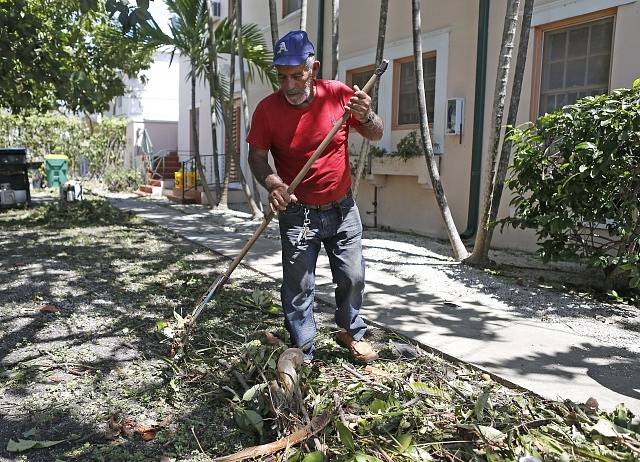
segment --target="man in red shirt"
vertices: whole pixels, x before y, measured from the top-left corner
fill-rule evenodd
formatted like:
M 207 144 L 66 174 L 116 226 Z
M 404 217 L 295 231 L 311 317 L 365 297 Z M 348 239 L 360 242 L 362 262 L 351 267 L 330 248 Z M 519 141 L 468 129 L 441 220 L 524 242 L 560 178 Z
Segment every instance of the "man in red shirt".
M 306 359 L 313 359 L 316 329 L 313 313 L 316 261 L 322 244 L 326 249 L 336 287 L 335 294 L 336 303 L 335 322 L 342 329 L 337 335 L 338 342 L 349 349 L 355 359 L 366 362 L 376 359 L 377 355 L 369 343 L 361 339 L 368 328 L 359 314 L 364 288 L 364 262 L 361 245 L 362 227 L 358 210 L 351 193 L 351 176 L 348 152 L 348 138 L 350 126 L 367 139 L 378 140 L 383 136 L 383 122 L 371 109 L 371 98 L 356 86 L 352 89 L 337 81 L 316 79 L 320 64 L 315 58 L 313 45 L 304 31 L 291 31 L 276 43 L 273 62 L 278 74 L 279 90 L 263 99 L 256 108 L 247 140 L 250 146 L 249 163 L 254 176 L 268 190 L 270 207 L 278 214 L 282 246 L 283 280 L 281 295 L 286 327 L 291 336 L 292 343 L 304 351 Z M 292 195 L 287 193 L 288 186 L 346 110 L 351 110 L 351 115 L 316 161 Z M 275 173 L 267 161 L 270 151 L 276 168 Z

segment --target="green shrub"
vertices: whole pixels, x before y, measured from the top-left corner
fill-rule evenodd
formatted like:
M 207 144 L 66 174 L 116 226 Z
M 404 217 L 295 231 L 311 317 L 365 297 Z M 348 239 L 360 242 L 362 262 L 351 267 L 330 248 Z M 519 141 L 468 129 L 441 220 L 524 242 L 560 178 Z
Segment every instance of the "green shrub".
M 88 158 L 90 171 L 97 177 L 110 166 L 122 164 L 126 145 L 126 119 L 113 117 L 104 119 L 99 123 L 94 122 L 89 124 L 86 119 L 76 116 L 67 116 L 59 114 L 35 114 L 15 115 L 0 113 L 0 146 L 19 146 L 27 148 L 31 157 L 42 158 L 48 154 L 66 154 L 69 158 L 70 170 L 74 171 L 77 167 L 80 158 L 84 157 Z
M 421 142 L 418 138 L 417 131 L 411 131 L 398 142 L 396 150 L 390 154 L 393 156 L 399 157 L 405 161 L 410 158 L 424 156 Z
M 135 189 L 137 189 L 139 185 L 143 183 L 143 178 L 141 173 L 135 169 L 129 169 L 119 166 L 114 166 L 107 169 L 104 174 L 103 179 L 105 185 L 109 191 L 125 191 Z
M 377 146 L 372 144 L 369 149 L 369 155 L 375 158 L 379 158 L 383 157 L 387 154 L 387 150 L 385 148 Z
M 512 130 L 510 137 L 514 142 L 514 159 L 510 179 L 506 182 L 515 195 L 511 203 L 515 208 L 515 216 L 503 221 L 515 227 L 536 229 L 540 255 L 545 259 L 580 259 L 604 270 L 609 282 L 616 281 L 635 288 L 640 286 L 640 80 L 630 89 L 614 90 L 611 94 L 585 98 L 551 114 L 544 115 L 528 128 Z

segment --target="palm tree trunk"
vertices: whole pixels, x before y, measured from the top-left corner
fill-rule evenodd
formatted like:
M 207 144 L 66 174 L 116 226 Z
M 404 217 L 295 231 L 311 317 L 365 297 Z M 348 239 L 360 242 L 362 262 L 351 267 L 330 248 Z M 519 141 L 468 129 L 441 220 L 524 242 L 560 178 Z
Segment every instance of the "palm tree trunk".
M 227 116 L 225 122 L 225 128 L 228 145 L 231 151 L 226 154 L 230 165 L 231 155 L 235 162 L 236 169 L 240 182 L 242 190 L 251 209 L 251 213 L 254 218 L 262 214 L 254 200 L 245 178 L 241 165 L 239 152 L 236 146 L 233 132 L 234 122 L 234 96 L 235 90 L 234 86 L 235 80 L 235 46 L 236 48 L 235 40 L 238 26 L 235 8 L 233 8 L 234 0 L 229 0 L 229 13 L 232 23 L 231 32 L 230 55 L 229 96 L 227 104 Z M 225 158 L 225 165 L 228 163 Z M 225 177 L 228 173 L 226 170 Z M 228 181 L 227 183 L 227 191 L 228 189 Z
M 424 153 L 430 177 L 436 198 L 456 260 L 461 260 L 467 257 L 468 253 L 460 238 L 451 214 L 441 180 L 435 159 L 429 129 L 424 88 L 421 37 L 421 23 L 420 0 L 412 0 L 413 47 L 414 51 L 415 69 L 415 73 L 420 120 L 420 130 Z
M 512 84 L 506 127 L 512 127 L 516 126 L 524 73 L 527 59 L 530 32 L 534 0 L 525 0 L 522 23 L 519 38 L 519 45 L 516 59 L 516 63 L 514 77 Z M 496 219 L 504 187 L 504 184 L 508 169 L 513 141 L 506 139 L 506 133 L 503 142 L 491 198 L 490 214 L 486 242 L 486 256 L 488 259 L 488 251 L 491 243 L 494 227 L 492 224 Z
M 221 190 L 220 173 L 217 144 L 217 78 L 218 74 L 217 61 L 217 47 L 215 35 L 215 18 L 213 12 L 213 8 L 210 0 L 206 0 L 208 12 L 208 24 L 209 40 L 207 44 L 209 55 L 208 82 L 209 83 L 210 103 L 211 126 L 212 140 L 213 165 L 216 199 L 216 205 L 220 203 Z
M 248 105 L 248 100 L 246 88 L 246 79 L 244 67 L 244 50 L 242 40 L 242 35 L 241 31 L 242 27 L 242 0 L 236 0 L 237 35 L 238 43 L 238 52 L 240 67 L 241 103 L 241 107 L 242 117 L 244 121 L 244 133 L 248 134 L 250 129 L 250 119 Z M 255 201 L 261 214 L 264 214 L 264 211 L 257 183 L 254 176 L 250 173 L 249 174 L 251 178 L 252 187 L 255 197 Z M 240 142 L 247 144 L 244 140 Z
M 331 78 L 337 81 L 338 75 L 339 47 L 339 0 L 332 0 L 332 69 Z
M 300 27 L 300 30 L 306 31 L 307 17 L 307 0 L 302 0 L 301 3 Z
M 191 125 L 193 144 L 193 154 L 195 159 L 198 175 L 201 180 L 207 200 L 209 208 L 213 208 L 215 204 L 214 204 L 212 195 L 210 191 L 200 157 L 199 146 L 199 140 L 197 128 L 197 123 L 195 115 L 196 113 L 196 70 L 192 65 L 191 74 L 191 94 L 192 110 Z
M 381 0 L 379 23 L 379 28 L 375 62 L 377 68 L 382 62 L 384 51 L 384 46 L 386 35 L 386 29 L 388 10 L 388 4 L 389 0 Z M 369 148 L 370 144 L 369 140 L 363 140 L 363 143 L 357 165 L 356 171 L 356 175 L 352 189 L 354 198 L 357 198 L 359 183 L 365 168 L 366 163 L 369 158 Z M 372 99 L 372 110 L 377 113 L 378 111 L 378 97 L 379 79 L 376 81 L 371 95 Z
M 508 0 L 507 5 L 503 30 L 501 49 L 496 78 L 493 107 L 492 122 L 492 130 L 490 136 L 488 155 L 489 153 L 490 166 L 487 172 L 485 189 L 480 220 L 472 254 L 465 262 L 472 265 L 484 266 L 489 263 L 488 253 L 490 241 L 489 226 L 489 218 L 491 214 L 492 197 L 495 186 L 498 155 L 498 150 L 500 143 L 502 124 L 507 87 L 511 65 L 511 60 L 518 20 L 518 13 L 520 0 Z
M 272 45 L 274 49 L 276 44 L 279 38 L 278 31 L 278 25 L 276 5 L 276 0 L 269 0 L 270 26 L 272 41 Z

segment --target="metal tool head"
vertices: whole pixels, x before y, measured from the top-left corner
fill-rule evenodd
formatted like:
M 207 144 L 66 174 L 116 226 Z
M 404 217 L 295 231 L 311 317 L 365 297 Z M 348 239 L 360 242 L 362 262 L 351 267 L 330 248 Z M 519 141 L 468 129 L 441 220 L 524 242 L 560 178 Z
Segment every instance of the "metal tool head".
M 375 74 L 378 76 L 381 76 L 386 70 L 388 66 L 389 62 L 389 60 L 388 59 L 383 59 L 379 67 L 375 70 Z

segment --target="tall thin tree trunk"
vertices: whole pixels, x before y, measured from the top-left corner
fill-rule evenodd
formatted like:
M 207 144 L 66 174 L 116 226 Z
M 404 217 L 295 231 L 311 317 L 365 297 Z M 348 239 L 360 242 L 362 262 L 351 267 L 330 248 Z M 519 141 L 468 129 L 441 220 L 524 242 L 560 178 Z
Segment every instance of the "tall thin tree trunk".
M 276 5 L 276 0 L 269 0 L 270 27 L 272 42 L 272 44 L 273 50 L 279 38 L 278 31 L 278 25 Z
M 246 85 L 246 79 L 244 65 L 244 49 L 242 41 L 242 35 L 241 31 L 242 27 L 242 0 L 236 0 L 237 37 L 238 41 L 238 52 L 240 68 L 241 102 L 241 108 L 242 118 L 244 121 L 244 133 L 248 134 L 250 129 L 250 123 Z M 249 172 L 252 184 L 252 189 L 254 193 L 256 203 L 261 214 L 264 214 L 264 211 L 257 183 L 253 174 Z M 241 140 L 242 144 L 246 145 L 246 141 Z
M 235 162 L 236 170 L 240 181 L 241 187 L 245 195 L 247 202 L 250 207 L 252 216 L 256 217 L 262 214 L 253 198 L 252 194 L 247 184 L 241 165 L 239 152 L 233 135 L 234 119 L 235 67 L 235 59 L 236 55 L 235 50 L 236 45 L 235 40 L 237 34 L 236 29 L 238 26 L 237 18 L 233 0 L 229 0 L 229 13 L 231 21 L 230 59 L 229 92 L 225 123 L 225 127 L 228 146 L 231 150 L 228 154 L 229 164 L 232 155 Z M 224 173 L 226 178 L 227 172 Z
M 386 28 L 388 12 L 388 4 L 389 0 L 381 0 L 378 37 L 375 62 L 377 68 L 382 62 L 384 51 L 384 46 L 386 35 Z M 353 196 L 357 198 L 359 183 L 365 168 L 367 160 L 369 159 L 369 148 L 370 144 L 369 140 L 363 140 L 363 143 L 357 165 L 356 171 L 356 175 L 353 186 Z M 377 113 L 378 111 L 378 91 L 379 79 L 376 81 L 371 95 L 372 99 L 372 110 Z
M 339 47 L 339 0 L 332 0 L 332 67 L 331 78 L 337 81 L 338 75 Z
M 196 113 L 196 72 L 194 67 L 192 65 L 191 72 L 191 103 L 192 111 L 191 124 L 192 138 L 194 143 L 193 148 L 194 149 L 193 154 L 195 159 L 198 175 L 200 177 L 207 200 L 209 209 L 215 206 L 211 192 L 208 186 L 207 180 L 200 156 L 199 147 L 199 138 L 197 128 L 197 123 L 195 115 Z
M 519 37 L 519 45 L 516 59 L 516 63 L 513 82 L 512 83 L 510 100 L 506 126 L 507 130 L 516 126 L 522 86 L 527 57 L 534 0 L 525 0 L 524 5 L 523 17 Z M 491 195 L 491 202 L 489 219 L 485 250 L 485 256 L 488 260 L 488 251 L 490 247 L 494 229 L 493 223 L 495 222 L 504 188 L 504 184 L 508 169 L 513 141 L 506 139 L 506 132 L 503 142 L 499 162 L 496 174 L 494 188 Z
M 466 263 L 473 265 L 484 266 L 489 263 L 488 253 L 490 241 L 490 235 L 488 231 L 493 191 L 495 186 L 498 156 L 507 88 L 518 20 L 518 12 L 521 0 L 508 0 L 506 9 L 501 48 L 495 84 L 492 119 L 492 127 L 488 150 L 490 165 L 487 173 L 481 214 L 472 254 L 466 259 Z
M 220 172 L 218 155 L 217 140 L 217 92 L 218 88 L 217 81 L 218 74 L 217 59 L 217 47 L 215 35 L 215 18 L 213 11 L 212 0 L 206 0 L 208 12 L 208 24 L 209 40 L 207 43 L 209 58 L 208 78 L 210 99 L 211 130 L 212 136 L 212 147 L 214 176 L 216 199 L 216 206 L 220 201 L 221 191 Z
M 468 253 L 460 238 L 451 214 L 441 180 L 435 159 L 429 130 L 424 89 L 421 36 L 421 23 L 420 0 L 412 0 L 413 50 L 414 48 L 415 73 L 420 121 L 420 130 L 424 153 L 430 177 L 436 198 L 456 260 L 461 260 L 467 257 Z
M 307 19 L 307 0 L 302 0 L 301 3 L 300 27 L 300 30 L 306 31 Z

